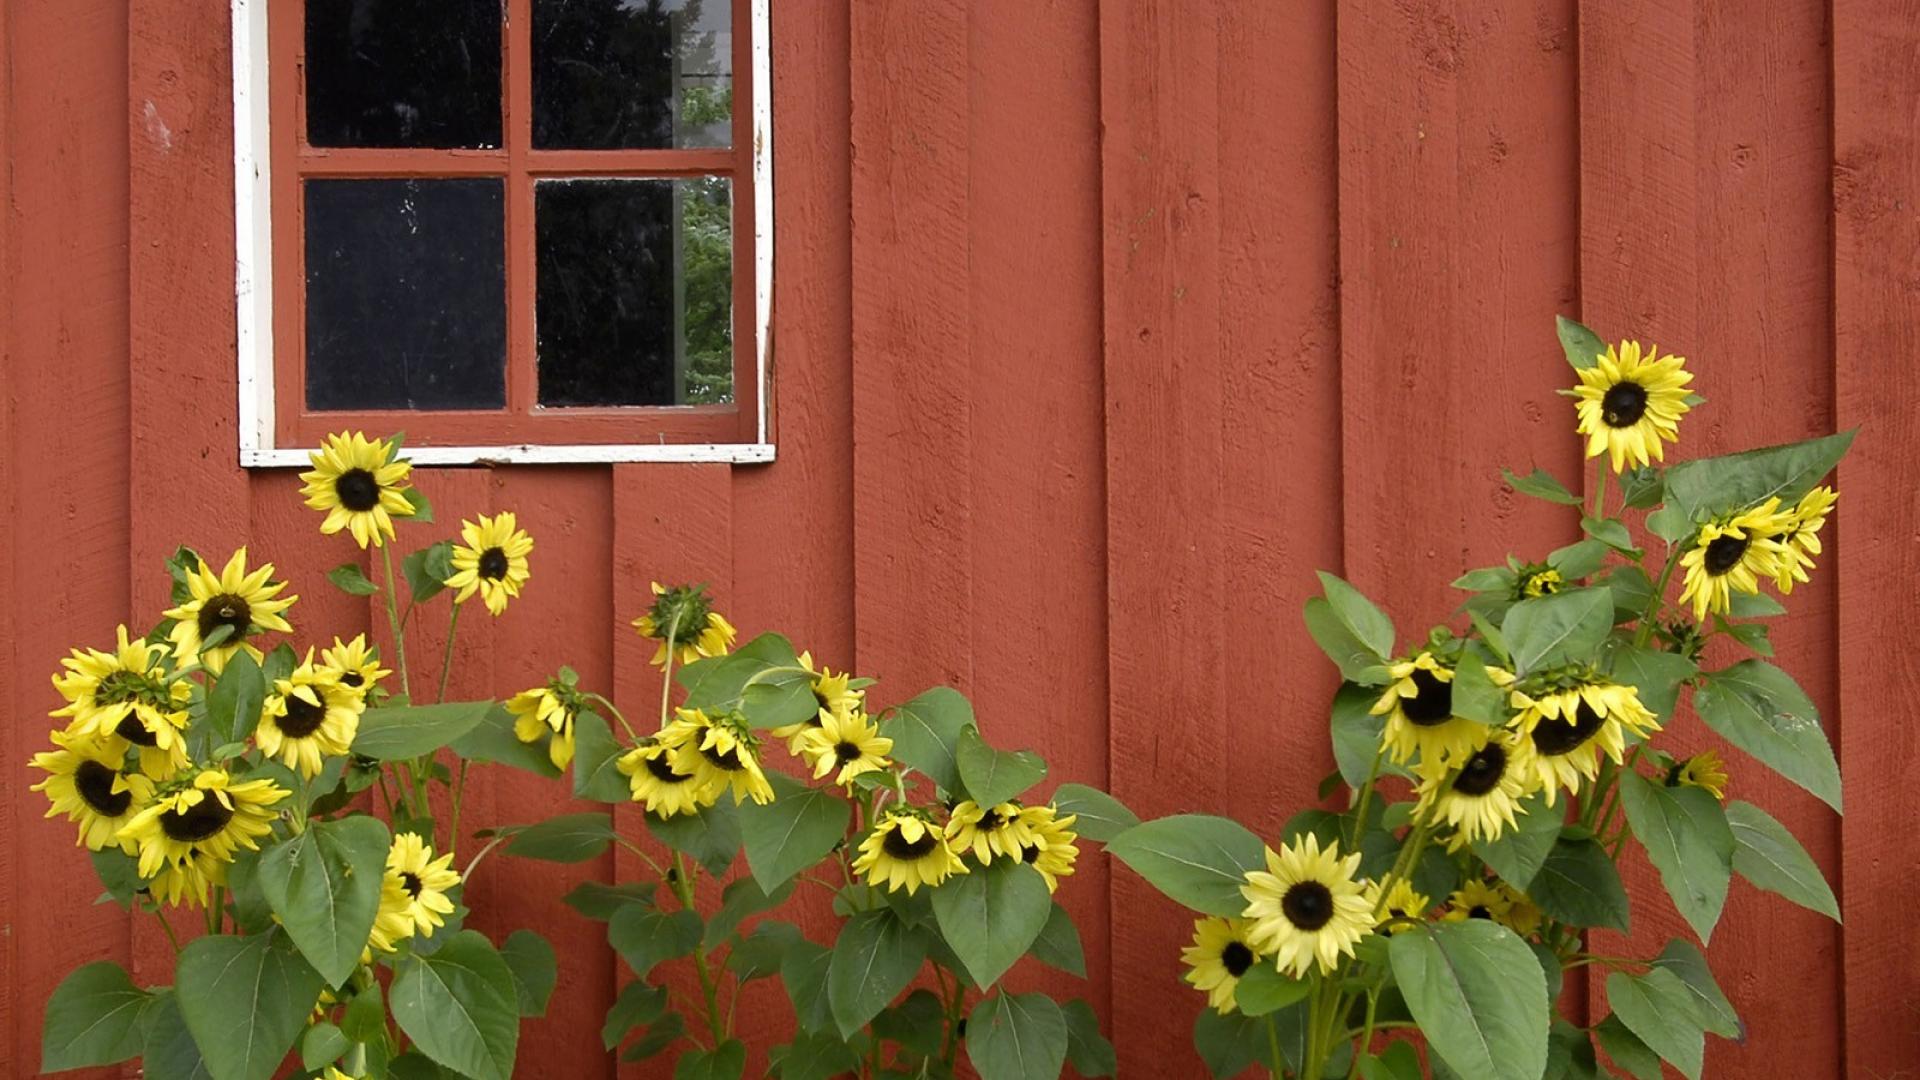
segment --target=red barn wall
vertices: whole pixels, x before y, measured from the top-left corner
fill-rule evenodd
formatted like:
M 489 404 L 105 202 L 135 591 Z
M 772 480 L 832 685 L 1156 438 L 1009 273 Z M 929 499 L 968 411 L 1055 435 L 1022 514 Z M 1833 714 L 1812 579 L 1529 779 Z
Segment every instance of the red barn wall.
M 1849 786 L 1846 820 L 1735 754 L 1736 786 L 1799 833 L 1843 894 L 1846 929 L 1737 885 L 1711 956 L 1752 1037 L 1709 1047 L 1710 1075 L 1891 1076 L 1920 1064 L 1920 946 L 1899 900 L 1920 870 L 1912 713 L 1920 670 L 1901 658 L 1920 539 L 1913 484 L 1920 237 L 1920 14 L 1908 0 L 1402 0 L 975 0 L 971 3 L 775 3 L 778 463 L 422 470 L 442 519 L 513 508 L 539 539 L 532 589 L 507 617 L 461 635 L 466 695 L 508 695 L 566 662 L 627 700 L 652 692 L 646 649 L 625 628 L 651 577 L 706 580 L 742 629 L 782 628 L 825 660 L 882 678 L 881 702 L 946 682 L 972 695 L 991 734 L 1045 751 L 1058 778 L 1107 786 L 1144 814 L 1235 811 L 1270 836 L 1330 767 L 1323 710 L 1335 680 L 1297 620 L 1317 567 L 1340 571 L 1391 608 L 1404 632 L 1445 617 L 1456 571 L 1576 536 L 1575 516 L 1514 496 L 1499 465 L 1580 475 L 1551 317 L 1559 312 L 1690 355 L 1709 403 L 1687 426 L 1682 452 L 1700 454 L 1862 424 L 1829 557 L 1775 640 L 1828 718 Z M 320 576 L 346 557 L 296 499 L 293 473 L 236 467 L 228 25 L 213 0 L 0 0 L 0 305 L 0 490 L 9 509 L 0 613 L 0 1075 L 35 1071 L 42 1004 L 67 968 L 107 957 L 165 983 L 171 957 L 154 928 L 105 906 L 65 823 L 43 821 L 22 762 L 44 742 L 49 674 L 66 648 L 154 618 L 167 596 L 161 560 L 178 542 L 221 553 L 242 540 L 294 580 L 296 625 L 346 635 L 380 626 Z M 1175 986 L 1185 918 L 1136 879 L 1093 858 L 1064 892 L 1089 946 L 1087 996 L 1110 1022 L 1124 1067 L 1196 1071 L 1186 1036 L 1200 999 Z M 570 881 L 631 871 L 609 859 L 568 871 L 496 860 L 473 886 L 488 926 L 535 925 L 559 945 L 566 967 L 554 1008 L 523 1040 L 524 1075 L 612 1076 L 596 1034 L 619 977 L 597 931 L 557 902 Z M 469 816 L 477 827 L 562 810 L 556 786 L 496 773 Z M 1651 949 L 1681 926 L 1643 866 L 1636 943 Z M 780 991 L 760 983 L 742 1015 L 779 1017 Z

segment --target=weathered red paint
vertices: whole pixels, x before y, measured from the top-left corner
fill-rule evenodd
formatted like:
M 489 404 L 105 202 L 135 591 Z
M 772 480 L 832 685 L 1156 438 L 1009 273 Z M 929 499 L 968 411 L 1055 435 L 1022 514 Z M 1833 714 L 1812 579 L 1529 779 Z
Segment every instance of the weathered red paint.
M 1708 1075 L 1888 1076 L 1920 1059 L 1910 1011 L 1920 980 L 1907 919 L 1888 901 L 1920 868 L 1899 838 L 1916 813 L 1902 711 L 1913 677 L 1883 662 L 1916 555 L 1911 484 L 1914 325 L 1916 22 L 1900 0 L 1679 5 L 1660 0 L 1258 4 L 1199 2 L 798 4 L 775 4 L 778 463 L 762 468 L 643 466 L 423 470 L 444 529 L 475 513 L 514 509 L 537 537 L 532 588 L 504 619 L 464 618 L 454 696 L 509 695 L 567 661 L 641 719 L 658 707 L 650 647 L 626 628 L 653 577 L 704 580 L 744 632 L 779 626 L 826 662 L 883 676 L 879 703 L 946 681 L 972 693 L 988 730 L 1047 753 L 1057 778 L 1107 785 L 1144 813 L 1236 810 L 1271 835 L 1327 769 L 1323 711 L 1334 677 L 1297 623 L 1317 566 L 1339 570 L 1388 601 L 1405 635 L 1447 614 L 1446 576 L 1463 566 L 1572 539 L 1574 522 L 1503 488 L 1496 465 L 1580 475 L 1550 318 L 1560 311 L 1691 355 L 1709 403 L 1687 424 L 1683 454 L 1864 424 L 1821 575 L 1790 597 L 1781 653 L 1831 720 L 1849 787 L 1847 822 L 1734 754 L 1737 794 L 1773 808 L 1839 882 L 1846 930 L 1736 884 L 1710 955 L 1753 1033 L 1745 1046 L 1711 1043 Z M 172 957 L 158 929 L 100 906 L 64 822 L 44 822 L 21 762 L 43 744 L 48 674 L 64 651 L 165 606 L 164 556 L 181 541 L 221 554 L 239 540 L 293 578 L 303 630 L 384 635 L 384 617 L 321 578 L 353 549 L 317 535 L 290 471 L 243 472 L 235 462 L 228 27 L 192 0 L 0 0 L 0 306 L 0 487 L 17 520 L 1 534 L 0 695 L 9 717 L 0 782 L 0 1076 L 36 1069 L 41 1003 L 69 966 L 103 956 L 166 983 Z M 1186 1040 L 1199 1000 L 1175 985 L 1184 920 L 1137 879 L 1089 855 L 1061 895 L 1081 920 L 1091 977 L 1085 985 L 1023 969 L 1014 976 L 1087 997 L 1111 1023 L 1126 1068 L 1194 1072 Z M 557 899 L 574 880 L 635 872 L 623 855 L 568 871 L 490 860 L 472 887 L 484 930 L 532 924 L 560 945 L 567 967 L 550 1018 L 527 1027 L 520 1070 L 528 1076 L 663 1076 L 658 1064 L 619 1070 L 598 1048 L 598 1017 L 622 979 L 600 933 Z M 465 810 L 471 827 L 537 818 L 572 805 L 559 785 L 490 774 Z M 777 1040 L 787 1008 L 776 983 L 760 982 L 739 1009 L 757 1050 Z M 1635 947 L 1685 932 L 1643 866 Z M 424 625 L 413 658 L 432 669 L 445 627 Z M 820 939 L 830 924 L 810 905 L 799 922 Z M 1685 745 L 1713 744 L 1682 719 Z

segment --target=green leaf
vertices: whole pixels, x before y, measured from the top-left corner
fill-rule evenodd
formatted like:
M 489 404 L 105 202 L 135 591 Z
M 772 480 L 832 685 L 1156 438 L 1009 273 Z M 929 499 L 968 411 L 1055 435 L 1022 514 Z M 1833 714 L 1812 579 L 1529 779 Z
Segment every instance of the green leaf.
M 764 920 L 750 933 L 736 943 L 728 954 L 725 966 L 743 983 L 779 974 L 789 951 L 805 941 L 800 929 L 792 924 L 776 920 Z
M 1264 844 L 1251 831 L 1229 819 L 1203 815 L 1181 815 L 1145 822 L 1123 832 L 1107 844 L 1108 851 L 1168 897 L 1197 912 L 1237 918 L 1247 907 L 1241 889 L 1247 871 L 1264 868 Z
M 1341 779 L 1356 790 L 1363 786 L 1380 750 L 1386 716 L 1371 714 L 1371 708 L 1381 695 L 1379 690 L 1344 681 L 1336 692 L 1330 708 L 1330 725 L 1332 749 Z M 1403 770 L 1383 758 L 1381 765 L 1382 775 L 1403 774 Z
M 378 760 L 407 760 L 424 756 L 449 745 L 477 727 L 495 705 L 493 701 L 474 701 L 421 706 L 384 707 L 367 709 L 362 715 L 352 749 L 354 753 Z
M 880 1012 L 871 1025 L 873 1039 L 897 1042 L 902 1048 L 924 1057 L 932 1057 L 940 1052 L 945 1019 L 940 998 L 926 989 L 918 989 L 903 1001 Z
M 643 815 L 648 829 L 663 844 L 692 858 L 712 874 L 720 877 L 743 846 L 741 813 L 730 800 L 723 799 L 715 805 L 703 808 L 699 813 L 662 818 L 650 813 Z
M 1522 676 L 1570 662 L 1593 659 L 1614 624 L 1611 593 L 1603 586 L 1568 591 L 1518 602 L 1507 612 L 1500 629 L 1518 674 Z
M 1012 995 L 1001 993 L 982 1000 L 972 1011 L 967 1022 L 966 1040 L 967 1057 L 982 1080 L 1057 1080 L 1065 1063 L 1068 1049 L 1068 1024 L 1059 1007 L 1043 993 Z
M 1073 828 L 1084 838 L 1103 844 L 1119 833 L 1139 823 L 1139 818 L 1116 798 L 1101 790 L 1079 783 L 1066 783 L 1056 789 L 1052 802 L 1060 816 L 1073 815 L 1078 818 Z
M 855 914 L 844 924 L 834 946 L 827 972 L 826 987 L 832 1017 L 842 1038 L 849 1038 L 863 1027 L 912 981 L 925 959 L 926 944 L 920 934 L 905 924 L 888 907 Z
M 386 1015 L 383 995 L 379 983 L 375 982 L 354 994 L 341 1014 L 340 1027 L 355 1042 L 372 1042 L 384 1036 Z
M 632 800 L 629 778 L 618 770 L 618 762 L 625 750 L 615 739 L 606 721 L 592 711 L 583 711 L 575 719 L 575 754 L 571 765 L 573 776 L 573 794 L 577 798 L 606 803 L 623 804 Z
M 754 728 L 783 727 L 816 717 L 820 707 L 813 689 L 812 678 L 804 669 L 772 672 L 744 687 L 738 709 Z
M 1689 992 L 1693 1010 L 1705 1029 L 1725 1038 L 1736 1039 L 1744 1037 L 1744 1028 L 1736 1012 L 1718 985 L 1705 957 L 1697 947 L 1683 939 L 1673 939 L 1652 963 L 1654 967 L 1669 970 L 1679 978 Z
M 1251 967 L 1239 980 L 1235 987 L 1234 1000 L 1241 1012 L 1250 1017 L 1263 1017 L 1305 999 L 1315 983 L 1293 978 L 1283 975 L 1273 963 L 1258 963 Z
M 1698 673 L 1697 666 L 1684 656 L 1664 651 L 1621 644 L 1611 651 L 1611 677 L 1617 682 L 1634 687 L 1642 703 L 1664 722 L 1672 718 L 1681 685 Z
M 341 987 L 357 967 L 379 909 L 381 884 L 392 838 L 386 826 L 376 818 L 359 814 L 336 821 L 313 823 L 305 832 L 267 850 L 259 859 L 256 876 L 263 896 L 305 958 L 330 986 Z
M 1629 927 L 1629 903 L 1619 873 L 1601 845 L 1589 836 L 1572 835 L 1564 831 L 1527 887 L 1528 896 L 1550 917 L 1581 927 L 1604 927 L 1626 932 Z
M 1523 891 L 1527 890 L 1553 850 L 1559 838 L 1565 815 L 1564 808 L 1548 808 L 1539 794 L 1522 801 L 1523 813 L 1517 814 L 1515 827 L 1505 830 L 1498 839 L 1475 841 L 1472 846 L 1474 853 L 1510 885 Z
M 1635 1035 L 1614 1015 L 1610 1015 L 1593 1029 L 1602 1047 L 1614 1064 L 1639 1080 L 1665 1080 L 1665 1075 L 1658 1055 Z
M 1626 508 L 1646 509 L 1659 505 L 1665 495 L 1665 471 L 1656 467 L 1644 466 L 1622 472 L 1619 477 L 1622 496 Z
M 402 573 L 409 586 L 413 602 L 422 604 L 445 590 L 445 580 L 452 575 L 451 555 L 453 546 L 451 541 L 442 541 L 427 548 L 420 549 L 405 556 L 402 563 Z
M 326 578 L 347 595 L 366 596 L 378 593 L 381 587 L 367 578 L 358 563 L 349 562 L 343 564 L 328 572 Z
M 1696 528 L 1684 512 L 1677 506 L 1669 504 L 1649 513 L 1643 522 L 1649 531 L 1671 544 L 1681 542 L 1694 534 Z
M 560 863 L 579 863 L 595 857 L 605 850 L 617 835 L 607 812 L 587 812 L 556 817 L 525 828 L 513 836 L 502 851 L 508 855 Z
M 1472 570 L 1451 582 L 1450 587 L 1469 592 L 1494 592 L 1504 594 L 1510 592 L 1515 587 L 1516 577 L 1513 571 L 1504 567 L 1487 567 Z
M 1015 860 L 1002 858 L 947 882 L 933 891 L 932 906 L 941 933 L 959 957 L 976 986 L 990 987 L 1030 948 L 1048 922 L 1053 906 L 1047 887 L 1037 871 Z
M 1550 1012 L 1543 971 L 1524 942 L 1505 928 L 1487 921 L 1433 924 L 1397 933 L 1389 940 L 1390 965 L 1410 1011 L 1433 1048 L 1456 1073 L 1486 1080 L 1538 1080 L 1545 1070 Z
M 145 884 L 138 874 L 137 860 L 116 848 L 89 852 L 90 860 L 97 876 L 110 897 L 124 907 Z
M 778 772 L 769 771 L 768 778 L 774 789 L 775 800 L 764 805 L 745 803 L 738 808 L 739 829 L 749 867 L 763 890 L 771 891 L 792 879 L 797 873 L 827 857 L 844 837 L 851 818 L 849 802 L 829 790 L 812 788 Z
M 1729 455 L 1694 459 L 1677 464 L 1667 471 L 1668 504 L 1694 523 L 1757 505 L 1776 495 L 1789 508 L 1823 479 L 1847 452 L 1855 436 L 1854 430 L 1824 437 Z
M 1669 787 L 1652 783 L 1633 770 L 1621 771 L 1619 795 L 1634 835 L 1645 849 L 1679 911 L 1702 941 L 1707 942 L 1724 906 L 1732 871 L 1734 839 L 1719 802 L 1707 790 L 1691 786 Z
M 141 1074 L 144 1080 L 214 1080 L 180 1013 L 177 996 L 166 988 L 155 991 L 151 1002 L 141 1015 L 140 1026 L 142 1031 Z
M 632 1030 L 643 1025 L 651 1024 L 665 1012 L 669 1000 L 668 989 L 652 986 L 636 978 L 624 985 L 606 1016 L 602 1030 L 603 1046 L 609 1051 L 618 1046 Z
M 676 1012 L 669 1012 L 650 1026 L 646 1033 L 621 1055 L 622 1062 L 635 1062 L 657 1055 L 682 1037 L 686 1032 L 684 1016 Z
M 1762 661 L 1749 659 L 1708 675 L 1693 697 L 1695 709 L 1709 727 L 1783 776 L 1818 797 L 1838 812 L 1842 810 L 1840 774 L 1835 759 L 1813 703 L 1787 673 Z
M 1201 1008 L 1195 1017 L 1193 1039 L 1195 1048 L 1214 1080 L 1237 1076 L 1256 1062 L 1270 1068 L 1277 1074 L 1282 1064 L 1271 1060 L 1267 1020 L 1253 1018 L 1237 1013 L 1222 1016 L 1213 1008 Z
M 43 1021 L 41 1071 L 48 1072 L 111 1064 L 130 1059 L 141 1051 L 140 1015 L 154 996 L 136 987 L 124 970 L 116 963 L 101 960 L 76 969 L 63 979 L 47 1003 Z
M 245 650 L 240 650 L 230 658 L 206 699 L 207 719 L 215 739 L 224 742 L 244 740 L 252 733 L 259 719 L 267 687 L 260 667 Z
M 1114 1077 L 1117 1072 L 1117 1060 L 1114 1048 L 1101 1032 L 1097 1015 L 1085 1000 L 1074 999 L 1063 1006 L 1061 1011 L 1067 1027 L 1068 1041 L 1067 1055 L 1068 1061 L 1080 1076 L 1085 1078 Z
M 1389 679 L 1385 657 L 1370 648 L 1339 620 L 1329 601 L 1322 597 L 1311 597 L 1304 603 L 1303 616 L 1309 633 L 1320 648 L 1338 667 L 1345 680 L 1364 685 L 1381 685 Z
M 729 1039 L 712 1051 L 696 1049 L 683 1054 L 676 1063 L 673 1073 L 673 1080 L 739 1080 L 745 1071 L 746 1049 L 743 1043 L 736 1039 Z
M 178 997 L 179 1010 L 211 1074 L 221 1080 L 267 1080 L 274 1075 L 304 1026 L 323 986 L 322 977 L 297 953 L 286 935 L 271 932 L 247 937 L 216 935 L 200 938 L 184 946 L 176 966 L 176 985 L 192 988 L 194 992 Z
M 609 921 L 618 910 L 629 904 L 651 907 L 655 904 L 653 898 L 658 886 L 655 882 L 632 882 L 615 885 L 589 880 L 576 887 L 562 898 L 563 902 L 585 917 L 600 921 Z
M 930 777 L 937 786 L 950 793 L 961 789 L 955 747 L 962 731 L 974 724 L 974 709 L 963 695 L 949 687 L 934 687 L 894 708 L 881 724 L 883 734 L 893 739 L 893 757 Z
M 1334 616 L 1363 646 L 1377 656 L 1384 657 L 1392 654 L 1395 642 L 1394 627 L 1389 617 L 1358 590 L 1340 577 L 1320 570 L 1317 575 Z
M 1360 1074 L 1363 1080 L 1424 1080 L 1417 1052 L 1409 1042 L 1393 1042 L 1380 1055 L 1363 1058 L 1360 1063 Z
M 1571 581 L 1587 577 L 1602 569 L 1608 550 L 1608 545 L 1596 539 L 1587 539 L 1559 548 L 1548 555 L 1547 563 L 1561 574 L 1564 580 Z
M 608 925 L 608 940 L 613 949 L 620 954 L 637 977 L 645 978 L 657 964 L 693 953 L 700 944 L 703 928 L 702 921 L 695 912 L 686 910 L 663 912 L 629 906 L 616 913 Z
M 1581 521 L 1582 531 L 1608 547 L 1621 552 L 1631 554 L 1638 550 L 1633 543 L 1631 535 L 1625 524 L 1617 519 L 1603 518 L 1583 517 Z
M 510 967 L 482 934 L 467 929 L 455 935 L 431 956 L 406 955 L 398 963 L 389 995 L 391 1012 L 398 1025 L 422 1052 L 439 1064 L 478 1080 L 507 1080 L 513 1073 L 519 1026 L 518 996 Z
M 1517 492 L 1558 505 L 1575 506 L 1581 505 L 1583 498 L 1572 493 L 1557 479 L 1543 469 L 1537 468 L 1529 475 L 1523 477 L 1503 467 L 1502 475 L 1506 482 Z
M 343 1032 L 333 1024 L 324 1021 L 308 1027 L 300 1042 L 300 1054 L 303 1068 L 316 1072 L 338 1060 L 349 1048 L 351 1044 Z
M 828 986 L 833 951 L 812 941 L 803 939 L 790 945 L 781 962 L 780 974 L 797 1022 L 802 1030 L 812 1032 L 828 1032 L 834 1029 Z
M 1764 593 L 1751 594 L 1734 592 L 1730 596 L 1730 606 L 1729 615 L 1738 618 L 1757 618 L 1778 616 L 1786 613 L 1786 608 L 1776 598 Z
M 779 1080 L 830 1080 L 858 1074 L 861 1064 L 859 1052 L 837 1037 L 820 1033 L 802 1033 L 795 1038 L 780 1061 Z
M 1691 993 L 1677 975 L 1665 968 L 1655 968 L 1642 975 L 1634 975 L 1619 971 L 1610 974 L 1606 983 L 1608 1001 L 1614 1013 L 1643 1043 L 1692 1080 L 1698 1080 L 1702 1069 L 1704 1050 L 1703 1030 L 1691 1005 Z
M 1736 843 L 1731 863 L 1734 870 L 1758 888 L 1777 894 L 1796 904 L 1827 916 L 1837 922 L 1841 921 L 1841 913 L 1834 895 L 1819 868 L 1787 828 L 1756 805 L 1736 800 L 1727 804 L 1725 813 Z
M 474 728 L 452 742 L 451 747 L 461 758 L 477 763 L 500 763 L 551 779 L 561 776 L 561 770 L 552 764 L 544 743 L 521 742 L 514 733 L 515 717 L 502 705 L 494 705 Z
M 1029 954 L 1042 963 L 1081 978 L 1086 978 L 1084 953 L 1077 927 L 1064 907 L 1054 903 L 1046 923 L 1029 949 Z
M 1556 330 L 1567 360 L 1575 370 L 1583 370 L 1595 366 L 1600 358 L 1607 353 L 1608 347 L 1594 332 L 1580 323 L 1562 316 L 1556 316 Z
M 1473 652 L 1463 654 L 1461 661 L 1456 667 L 1451 688 L 1452 714 L 1490 726 L 1504 725 L 1510 716 L 1508 691 L 1496 685 L 1488 674 L 1486 665 Z
M 1048 767 L 1038 755 L 1030 751 L 1001 751 L 987 745 L 974 726 L 962 729 L 955 742 L 955 757 L 962 785 L 975 802 L 984 807 L 996 806 L 1021 794 L 1045 777 Z
M 433 509 L 429 500 L 419 489 L 412 487 L 406 487 L 401 490 L 401 494 L 413 508 L 413 514 L 407 519 L 412 521 L 429 524 L 434 523 Z
M 770 892 L 764 891 L 758 881 L 749 876 L 728 883 L 722 891 L 722 904 L 707 920 L 700 945 L 702 952 L 715 950 L 734 933 L 745 919 L 784 903 L 791 894 L 793 882 L 784 882 Z
M 502 945 L 500 954 L 513 977 L 519 1013 L 523 1017 L 540 1017 L 545 1015 L 547 1006 L 557 982 L 558 960 L 552 947 L 539 933 L 526 929 L 513 931 Z

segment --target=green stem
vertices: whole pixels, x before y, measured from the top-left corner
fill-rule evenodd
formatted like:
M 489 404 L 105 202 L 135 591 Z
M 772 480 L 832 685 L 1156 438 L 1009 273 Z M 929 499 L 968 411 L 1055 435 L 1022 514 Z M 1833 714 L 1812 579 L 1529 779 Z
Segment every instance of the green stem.
M 1608 466 L 1609 458 L 1603 454 L 1596 463 L 1596 470 L 1597 476 L 1593 508 L 1589 516 L 1598 519 L 1603 518 L 1606 495 L 1610 473 Z
M 622 727 L 630 738 L 637 742 L 640 738 L 635 730 L 616 705 L 609 699 L 599 694 L 590 692 L 585 696 L 591 701 L 596 702 L 605 707 Z
M 1378 990 L 1369 993 L 1364 1025 L 1358 1048 L 1360 1052 L 1355 1054 L 1353 1065 L 1349 1073 L 1349 1080 L 1354 1080 L 1359 1074 L 1363 1054 L 1370 1052 L 1376 1019 L 1378 1000 Z
M 181 952 L 181 947 L 176 934 L 162 909 L 156 904 L 151 910 L 160 924 L 176 955 Z
M 718 1048 L 727 1038 L 725 1026 L 718 1005 L 716 987 L 704 949 L 695 948 L 694 957 L 696 970 L 705 1003 L 708 1026 L 714 1046 Z M 674 869 L 673 880 L 674 889 L 685 910 L 696 913 L 694 883 L 683 856 L 675 851 L 673 858 Z
M 207 910 L 207 919 L 208 933 L 214 935 L 221 933 L 224 916 L 225 894 L 224 886 L 214 885 L 212 891 L 212 901 Z
M 1377 749 L 1367 777 L 1360 791 L 1355 808 L 1356 835 L 1363 833 L 1366 826 L 1366 812 L 1377 781 L 1384 757 L 1385 749 L 1383 745 Z
M 678 649 L 677 632 L 682 612 L 677 606 L 669 625 L 666 638 L 666 654 L 663 669 L 660 714 L 660 728 L 664 729 L 668 725 L 671 697 L 672 673 Z
M 1650 639 L 1654 628 L 1663 609 L 1665 591 L 1679 562 L 1682 553 L 1680 548 L 1674 547 L 1671 551 L 1660 576 L 1654 587 L 1647 609 L 1640 618 L 1633 642 L 1635 648 L 1643 647 Z
M 631 841 L 619 836 L 615 836 L 614 840 L 637 857 L 651 869 L 655 876 L 663 879 L 667 877 L 666 871 L 642 849 Z
M 1276 1078 L 1282 1077 L 1284 1073 L 1283 1059 L 1281 1055 L 1277 1033 L 1277 1027 L 1273 1013 L 1269 1013 L 1266 1017 L 1266 1025 L 1268 1040 L 1270 1060 L 1270 1075 Z
M 459 763 L 455 782 L 451 794 L 449 837 L 448 851 L 454 850 L 458 844 L 462 802 L 469 764 L 468 759 L 462 758 Z
M 462 873 L 461 878 L 463 882 L 469 880 L 476 868 L 485 856 L 497 847 L 507 841 L 509 837 L 497 836 L 490 839 L 468 864 Z
M 395 646 L 397 663 L 400 670 L 403 690 L 411 703 L 410 674 L 406 656 L 404 634 L 400 624 L 396 600 L 397 581 L 391 556 L 391 544 L 381 544 L 386 579 L 385 602 Z
M 446 695 L 452 666 L 459 616 L 464 605 L 455 602 L 451 607 L 448 633 L 443 654 L 443 661 L 436 698 L 436 702 L 443 703 L 446 699 Z

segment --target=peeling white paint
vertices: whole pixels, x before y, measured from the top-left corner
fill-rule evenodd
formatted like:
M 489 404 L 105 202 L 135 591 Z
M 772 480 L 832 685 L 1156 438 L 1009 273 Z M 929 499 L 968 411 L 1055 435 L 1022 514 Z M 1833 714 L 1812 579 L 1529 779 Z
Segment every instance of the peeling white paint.
M 171 130 L 161 117 L 155 103 L 150 98 L 144 102 L 143 116 L 147 133 L 158 149 L 164 152 L 171 152 L 173 143 Z

